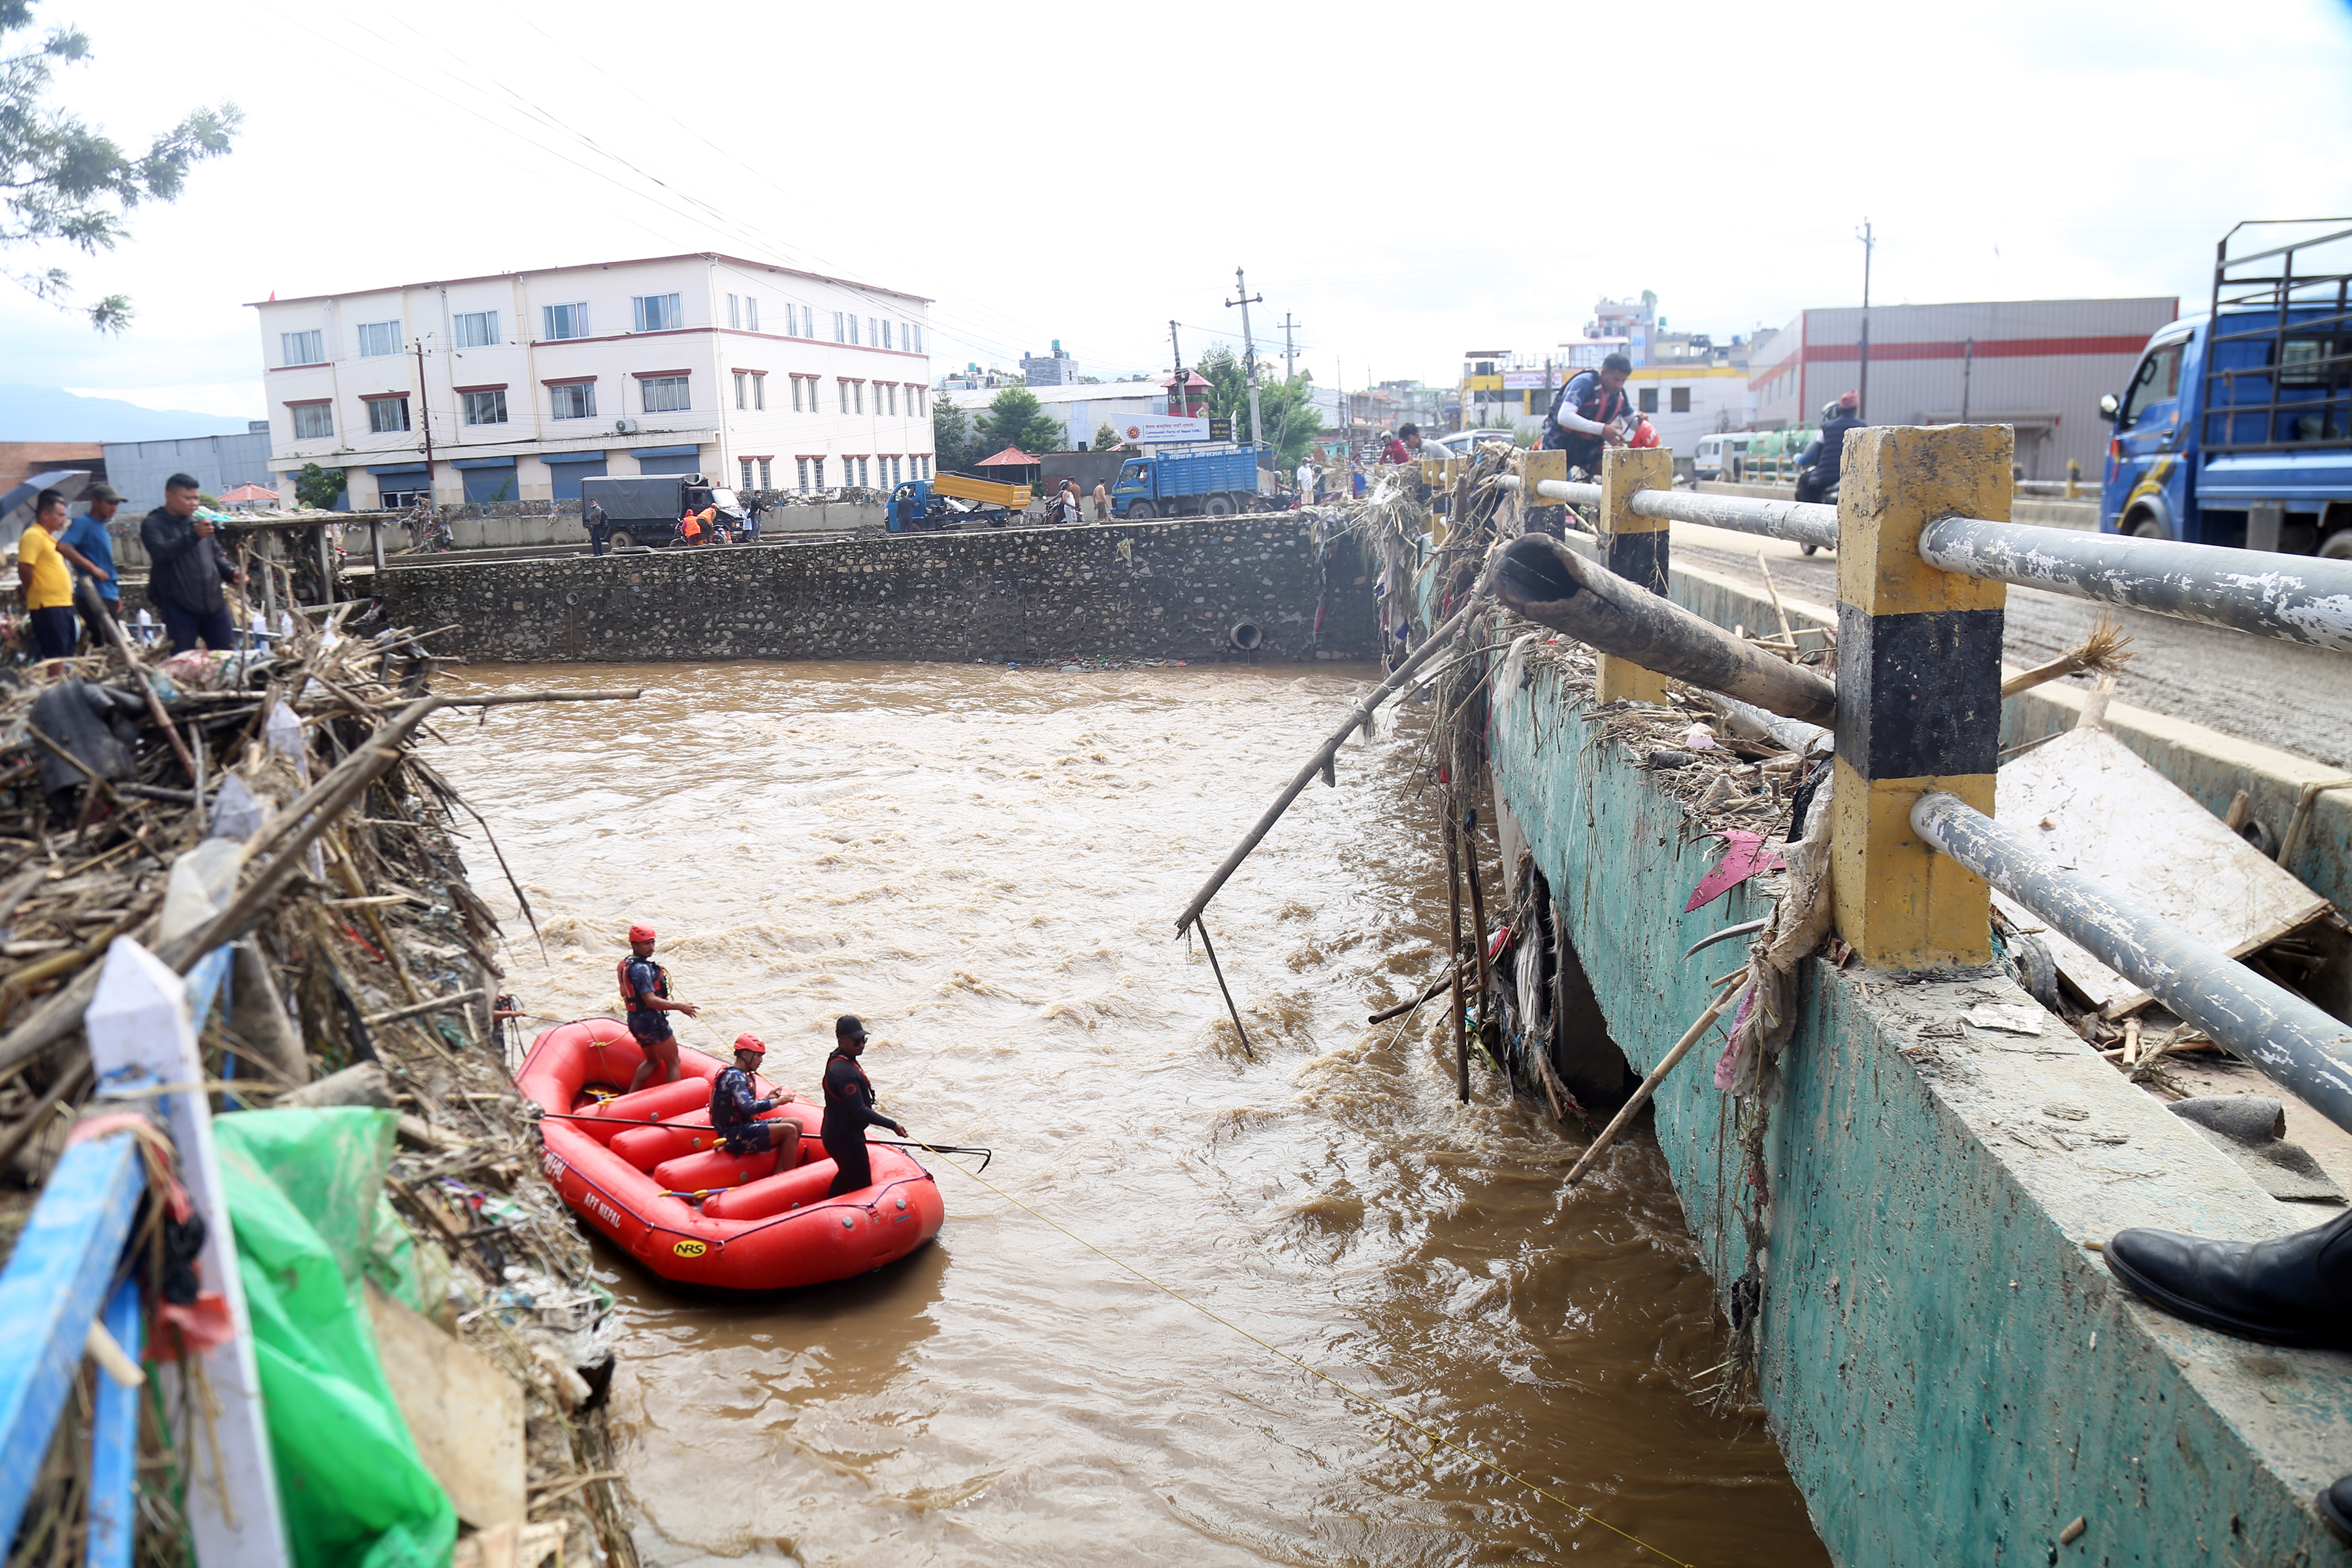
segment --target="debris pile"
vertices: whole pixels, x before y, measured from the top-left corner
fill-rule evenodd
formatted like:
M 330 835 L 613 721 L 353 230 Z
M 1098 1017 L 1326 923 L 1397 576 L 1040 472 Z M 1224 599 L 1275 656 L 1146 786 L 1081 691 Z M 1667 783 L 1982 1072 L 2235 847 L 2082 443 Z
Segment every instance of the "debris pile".
M 466 1525 L 496 1529 L 458 1544 L 459 1562 L 562 1548 L 569 1561 L 635 1562 L 601 1412 L 614 1326 L 582 1236 L 537 1174 L 538 1144 L 511 1080 L 491 914 L 469 886 L 457 840 L 480 821 L 414 744 L 433 717 L 509 698 L 442 700 L 425 690 L 437 660 L 412 629 L 352 627 L 348 605 L 322 624 L 304 622 L 268 652 L 184 655 L 152 666 L 128 647 L 76 660 L 46 686 L 20 668 L 0 671 L 0 1258 L 10 1252 L 94 1087 L 82 1020 L 111 942 L 128 935 L 184 975 L 226 948 L 227 975 L 196 1026 L 217 1126 L 273 1107 L 376 1106 L 396 1116 L 397 1147 L 381 1181 L 373 1247 L 406 1258 L 427 1358 L 473 1354 L 505 1376 L 524 1466 L 493 1502 L 471 1505 L 462 1479 L 438 1476 Z M 61 1561 L 79 1552 L 89 1444 L 87 1404 L 70 1401 L 10 1561 Z M 152 1429 L 142 1437 L 140 1562 L 185 1560 L 179 1476 L 168 1440 Z M 488 1412 L 449 1408 L 446 1423 L 484 1425 Z M 435 1442 L 403 1399 L 428 1467 Z

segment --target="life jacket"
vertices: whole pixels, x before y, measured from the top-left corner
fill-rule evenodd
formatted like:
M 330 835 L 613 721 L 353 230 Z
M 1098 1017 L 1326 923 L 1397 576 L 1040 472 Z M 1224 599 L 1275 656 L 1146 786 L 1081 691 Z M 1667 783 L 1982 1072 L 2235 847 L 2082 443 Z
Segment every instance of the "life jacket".
M 620 996 L 625 1011 L 632 1014 L 658 1011 L 644 1005 L 631 981 L 629 972 L 632 964 L 640 961 L 632 956 L 620 959 L 617 965 L 617 979 Z M 668 977 L 665 967 L 656 963 L 653 965 L 658 979 L 651 994 L 665 998 L 669 996 Z
M 874 1108 L 876 1093 L 870 1081 L 856 1060 L 836 1050 L 830 1058 L 824 1081 L 827 1110 L 839 1109 L 847 1111 Z M 851 1068 L 856 1079 L 847 1092 L 852 1098 L 844 1098 L 843 1092 L 836 1089 L 829 1068 L 833 1060 L 843 1061 Z

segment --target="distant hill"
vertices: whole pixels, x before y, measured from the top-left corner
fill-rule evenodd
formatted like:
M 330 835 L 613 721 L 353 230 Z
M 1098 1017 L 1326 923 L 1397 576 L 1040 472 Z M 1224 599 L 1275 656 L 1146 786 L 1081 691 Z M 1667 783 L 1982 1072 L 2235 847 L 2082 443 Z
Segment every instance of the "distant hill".
M 0 385 L 0 441 L 124 441 L 246 433 L 248 421 L 184 411 L 154 410 L 115 399 L 79 396 L 61 389 Z

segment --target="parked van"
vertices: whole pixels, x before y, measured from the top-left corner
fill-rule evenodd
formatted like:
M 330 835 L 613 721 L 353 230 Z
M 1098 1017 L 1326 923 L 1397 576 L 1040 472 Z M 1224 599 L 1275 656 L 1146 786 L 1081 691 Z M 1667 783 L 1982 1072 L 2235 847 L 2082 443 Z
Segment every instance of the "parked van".
M 1694 455 L 1694 475 L 1699 480 L 1718 480 L 1726 478 L 1732 467 L 1732 458 L 1735 454 L 1744 452 L 1753 438 L 1753 432 L 1707 434 L 1698 439 Z
M 2222 242 L 2210 312 L 2172 323 L 2152 336 L 2125 391 L 2101 399 L 2101 412 L 2115 425 L 2102 490 L 2101 531 L 2352 560 L 2352 310 L 2345 303 L 2352 278 L 2352 228 L 2235 257 L 2228 251 L 2243 223 Z

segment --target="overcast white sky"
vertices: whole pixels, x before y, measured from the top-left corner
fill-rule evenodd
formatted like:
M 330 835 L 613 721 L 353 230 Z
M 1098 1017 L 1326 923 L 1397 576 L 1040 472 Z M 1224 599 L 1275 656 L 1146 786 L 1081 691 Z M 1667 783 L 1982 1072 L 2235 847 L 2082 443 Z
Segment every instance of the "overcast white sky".
M 1183 321 L 1186 362 L 1238 329 L 1234 266 L 1246 265 L 1262 342 L 1288 312 L 1317 380 L 1454 379 L 1466 347 L 1542 350 L 1579 331 L 1597 297 L 1655 289 L 1674 327 L 1728 333 L 1785 323 L 1800 308 L 1859 302 L 1863 218 L 1880 233 L 1873 298 L 1888 302 L 2164 293 L 2196 310 L 2216 238 L 2238 219 L 2352 213 L 2352 2 L 2136 0 L 2131 5 L 1998 0 L 1966 7 L 1724 4 L 1162 6 L 1038 4 L 496 5 L 435 0 L 361 5 L 340 0 L 41 0 L 36 21 L 84 26 L 96 58 L 62 72 L 60 100 L 132 144 L 200 101 L 234 100 L 248 116 L 236 153 L 198 171 L 181 204 L 137 212 L 132 237 L 111 256 L 62 258 L 84 293 L 129 292 L 139 317 L 115 340 L 0 286 L 0 379 L 225 415 L 261 414 L 258 337 L 244 301 L 536 266 L 713 248 L 932 295 L 934 365 L 1009 361 L 1057 337 L 1090 374 L 1165 367 L 1169 318 Z

